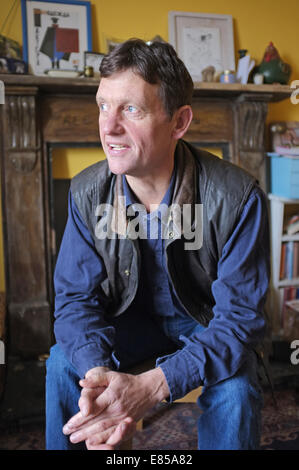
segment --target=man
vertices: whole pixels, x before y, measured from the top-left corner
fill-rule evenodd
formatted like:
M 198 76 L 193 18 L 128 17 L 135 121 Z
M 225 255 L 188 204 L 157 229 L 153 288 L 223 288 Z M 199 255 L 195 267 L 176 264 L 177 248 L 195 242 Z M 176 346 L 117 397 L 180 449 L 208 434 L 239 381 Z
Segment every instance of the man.
M 269 279 L 268 224 L 265 196 L 253 178 L 238 167 L 190 145 L 182 140 L 192 120 L 191 104 L 193 85 L 189 73 L 170 45 L 156 42 L 149 45 L 140 40 L 130 40 L 120 45 L 104 58 L 101 65 L 101 80 L 97 94 L 100 136 L 107 160 L 90 167 L 72 180 L 69 202 L 69 215 L 55 271 L 56 306 L 55 311 L 55 332 L 57 343 L 52 349 L 47 366 L 47 449 L 87 448 L 92 449 L 112 449 L 133 434 L 136 422 L 152 407 L 164 399 L 171 402 L 201 385 L 204 389 L 197 403 L 203 412 L 198 423 L 198 449 L 255 449 L 259 446 L 262 397 L 256 374 L 255 346 L 262 340 L 265 329 L 263 310 Z M 128 372 L 134 366 L 155 357 L 156 363 L 151 369 L 134 375 Z

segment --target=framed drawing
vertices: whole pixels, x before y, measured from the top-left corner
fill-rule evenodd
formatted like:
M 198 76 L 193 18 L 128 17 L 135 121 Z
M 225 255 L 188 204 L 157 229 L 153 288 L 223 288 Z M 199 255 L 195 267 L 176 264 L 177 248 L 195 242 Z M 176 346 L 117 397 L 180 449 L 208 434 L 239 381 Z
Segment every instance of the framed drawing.
M 84 51 L 92 50 L 91 13 L 90 1 L 56 0 L 21 0 L 22 4 L 23 40 L 23 58 L 28 64 L 29 72 L 38 75 L 43 75 L 50 70 L 77 71 L 82 71 L 84 67 Z
M 95 76 L 100 74 L 99 72 L 99 68 L 103 58 L 104 58 L 105 54 L 91 51 L 85 51 L 84 54 L 84 66 L 89 66 L 93 67 L 94 74 Z
M 202 71 L 208 67 L 214 67 L 217 74 L 227 69 L 234 71 L 235 67 L 234 42 L 233 35 L 233 24 L 231 15 L 222 15 L 174 11 L 170 11 L 168 16 L 169 26 L 169 42 L 175 49 L 178 55 L 183 61 L 188 69 L 193 81 L 197 82 L 202 81 Z

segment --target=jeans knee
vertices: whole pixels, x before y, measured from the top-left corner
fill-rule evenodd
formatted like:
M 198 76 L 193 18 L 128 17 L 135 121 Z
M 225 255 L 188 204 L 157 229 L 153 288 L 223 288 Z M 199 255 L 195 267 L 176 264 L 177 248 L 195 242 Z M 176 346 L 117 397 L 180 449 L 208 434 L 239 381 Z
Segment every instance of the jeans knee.
M 199 406 L 204 410 L 213 409 L 223 406 L 227 410 L 246 410 L 249 412 L 250 408 L 255 412 L 262 407 L 263 401 L 263 395 L 261 387 L 255 374 L 242 370 L 234 376 L 227 379 L 203 390 L 203 392 L 198 401 Z
M 238 403 L 241 407 L 245 406 L 246 408 L 251 403 L 257 403 L 262 401 L 262 394 L 259 386 L 256 382 L 255 384 L 250 381 L 248 377 L 234 377 L 228 380 L 226 388 L 226 400 L 230 401 L 230 400 L 234 403 Z
M 78 376 L 75 370 L 71 364 L 65 356 L 61 348 L 56 344 L 51 348 L 49 357 L 47 360 L 46 365 L 47 379 L 49 380 L 58 381 L 67 376 Z M 79 381 L 79 376 L 78 379 Z
M 254 361 L 247 361 L 235 375 L 204 389 L 198 400 L 198 404 L 203 412 L 200 416 L 198 423 L 198 434 L 199 438 L 198 443 L 199 449 L 231 449 L 238 450 L 257 449 L 259 444 L 261 429 L 262 390 L 258 381 L 256 371 L 256 367 Z
M 223 416 L 230 416 L 231 420 L 235 416 L 247 416 L 247 419 L 252 419 L 249 417 L 254 417 L 260 414 L 263 403 L 262 393 L 246 380 L 234 379 L 229 379 L 226 384 L 218 384 L 204 391 L 198 400 L 199 407 L 205 412 L 225 414 Z

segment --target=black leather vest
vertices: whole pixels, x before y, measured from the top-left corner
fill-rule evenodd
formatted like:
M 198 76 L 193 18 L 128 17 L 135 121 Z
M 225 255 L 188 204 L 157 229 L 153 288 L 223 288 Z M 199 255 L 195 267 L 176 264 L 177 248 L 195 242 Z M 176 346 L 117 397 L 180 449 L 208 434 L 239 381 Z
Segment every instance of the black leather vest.
M 211 290 L 212 283 L 217 278 L 217 264 L 225 244 L 233 232 L 251 190 L 257 183 L 253 176 L 237 166 L 199 149 L 182 140 L 178 142 L 175 154 L 177 171 L 172 203 L 181 207 L 185 204 L 202 204 L 202 225 L 203 235 L 201 249 L 186 250 L 184 233 L 170 237 L 165 242 L 168 276 L 183 306 L 190 315 L 206 327 L 213 316 L 212 308 L 215 302 Z M 92 235 L 96 248 L 106 269 L 106 277 L 101 286 L 108 299 L 108 313 L 115 316 L 124 312 L 133 300 L 137 291 L 140 272 L 140 261 L 138 240 L 132 240 L 127 234 L 128 220 L 125 213 L 120 223 L 114 223 L 113 236 L 99 239 L 96 230 L 103 215 L 99 215 L 98 206 L 107 203 L 120 213 L 119 200 L 123 196 L 122 177 L 111 173 L 106 160 L 91 166 L 73 178 L 71 184 L 72 195 L 81 215 Z M 169 234 L 173 234 L 173 220 L 169 219 Z

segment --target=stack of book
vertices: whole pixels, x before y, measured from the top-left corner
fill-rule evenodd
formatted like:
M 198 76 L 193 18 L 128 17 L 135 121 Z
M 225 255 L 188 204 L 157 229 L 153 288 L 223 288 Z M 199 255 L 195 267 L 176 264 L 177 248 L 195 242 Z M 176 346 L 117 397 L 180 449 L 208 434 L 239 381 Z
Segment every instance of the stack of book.
M 299 233 L 299 214 L 296 214 L 290 218 L 287 225 L 286 230 L 287 234 L 290 235 L 294 235 L 297 233 Z
M 299 278 L 299 241 L 288 241 L 283 243 L 282 242 L 281 253 L 280 279 L 281 280 L 286 279 L 290 279 L 290 280 L 294 279 Z
M 287 157 L 295 156 L 293 157 L 299 156 L 299 146 L 285 145 L 284 146 L 280 145 L 276 145 L 275 148 L 275 152 L 280 155 L 289 156 Z
M 299 238 L 297 234 L 299 235 L 299 214 L 295 214 L 288 219 L 284 229 L 284 235 L 286 239 L 282 244 L 281 251 L 280 280 L 285 280 L 290 281 L 290 285 L 286 285 L 283 290 L 283 307 L 282 318 L 283 328 L 286 335 L 290 337 L 291 331 L 291 325 L 297 324 L 299 317 Z
M 289 218 L 284 228 L 285 235 L 288 237 L 287 241 L 283 241 L 281 248 L 280 280 L 285 279 L 294 279 L 299 278 L 299 237 L 292 237 L 298 234 L 299 236 L 299 214 L 295 214 Z

